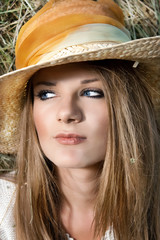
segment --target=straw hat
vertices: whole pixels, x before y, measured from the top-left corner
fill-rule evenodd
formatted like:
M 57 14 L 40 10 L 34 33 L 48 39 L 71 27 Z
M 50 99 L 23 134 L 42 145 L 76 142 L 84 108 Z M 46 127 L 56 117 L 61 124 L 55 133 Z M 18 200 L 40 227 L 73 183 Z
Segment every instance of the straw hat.
M 159 36 L 134 40 L 131 41 L 128 31 L 124 28 L 124 20 L 122 10 L 111 0 L 100 0 L 96 1 L 90 0 L 50 0 L 41 10 L 22 27 L 17 40 L 16 49 L 16 66 L 18 70 L 4 75 L 0 77 L 0 142 L 0 153 L 9 154 L 16 154 L 18 143 L 18 124 L 21 111 L 23 104 L 25 88 L 28 80 L 36 71 L 42 68 L 47 67 L 74 62 L 108 59 L 121 59 L 133 61 L 134 68 L 139 63 L 138 67 L 141 66 L 147 69 L 151 77 L 148 78 L 148 84 L 155 89 L 153 99 L 155 104 L 155 108 L 159 109 L 160 105 L 160 83 L 158 75 L 159 73 L 160 47 L 160 38 Z M 157 109 L 157 116 L 160 113 Z

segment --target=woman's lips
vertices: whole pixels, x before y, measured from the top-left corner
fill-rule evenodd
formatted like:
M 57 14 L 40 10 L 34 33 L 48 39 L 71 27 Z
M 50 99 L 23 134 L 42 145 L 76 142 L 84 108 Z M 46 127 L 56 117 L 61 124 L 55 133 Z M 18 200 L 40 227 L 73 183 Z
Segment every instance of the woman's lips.
M 55 138 L 57 142 L 61 143 L 59 144 L 68 145 L 76 145 L 81 143 L 85 141 L 86 139 L 86 137 L 75 134 L 57 134 Z

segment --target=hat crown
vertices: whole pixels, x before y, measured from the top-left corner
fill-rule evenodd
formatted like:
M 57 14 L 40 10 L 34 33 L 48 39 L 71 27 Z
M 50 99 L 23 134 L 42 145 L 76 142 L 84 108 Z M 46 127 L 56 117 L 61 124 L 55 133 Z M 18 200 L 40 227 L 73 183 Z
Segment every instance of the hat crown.
M 111 0 L 101 0 L 97 1 L 89 0 L 50 0 L 44 7 L 23 26 L 19 34 L 16 45 L 16 68 L 22 68 L 37 63 L 33 59 L 37 59 L 37 56 L 40 56 L 39 52 L 47 46 L 48 41 L 52 41 L 54 45 L 61 41 L 71 32 L 72 32 L 80 26 L 87 24 L 102 23 L 109 24 L 121 29 L 124 27 L 124 17 L 122 11 L 116 3 Z M 46 50 L 49 51 L 49 49 Z

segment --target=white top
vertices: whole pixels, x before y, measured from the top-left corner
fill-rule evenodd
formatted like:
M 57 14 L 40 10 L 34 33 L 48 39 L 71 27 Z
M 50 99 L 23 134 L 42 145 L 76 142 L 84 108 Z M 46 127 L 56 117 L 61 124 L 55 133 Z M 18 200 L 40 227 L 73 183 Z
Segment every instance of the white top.
M 13 209 L 15 201 L 15 192 L 16 188 L 14 183 L 1 179 L 0 180 L 0 240 L 15 240 L 15 225 Z
M 16 191 L 16 185 L 13 183 L 9 181 L 2 179 L 0 179 L 0 240 L 16 240 L 15 233 L 15 224 L 13 208 L 14 207 Z M 114 240 L 113 231 L 111 230 L 107 230 L 105 236 L 100 240 Z M 72 238 L 67 234 L 66 233 L 68 240 L 75 240 Z

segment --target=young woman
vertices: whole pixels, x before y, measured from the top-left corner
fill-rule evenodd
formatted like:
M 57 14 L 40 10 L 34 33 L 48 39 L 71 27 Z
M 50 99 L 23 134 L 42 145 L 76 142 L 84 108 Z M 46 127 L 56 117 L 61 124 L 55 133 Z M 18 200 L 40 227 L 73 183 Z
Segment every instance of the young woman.
M 51 1 L 21 30 L 17 43 L 17 65 L 22 69 L 1 77 L 0 83 L 1 87 L 1 136 L 0 148 L 3 153 L 16 153 L 16 170 L 12 175 L 15 183 L 9 181 L 3 177 L 0 182 L 1 192 L 1 206 L 0 236 L 1 240 L 18 239 L 28 240 L 33 239 L 57 240 L 62 239 L 89 240 L 129 240 L 158 240 L 160 236 L 160 191 L 159 187 L 160 179 L 160 140 L 155 112 L 155 106 L 152 102 L 158 99 L 159 90 L 149 89 L 152 84 L 155 88 L 157 70 L 159 38 L 155 38 L 119 43 L 127 38 L 126 31 L 117 20 L 122 21 L 121 10 L 111 1 L 79 1 L 79 5 L 74 1 Z M 57 29 L 55 25 L 61 27 L 62 32 L 53 37 L 49 33 L 51 29 L 54 34 Z M 145 58 L 150 58 L 152 48 L 152 69 Z M 55 14 L 60 14 L 60 9 L 68 4 L 61 17 Z M 61 25 L 65 17 L 67 22 L 65 26 Z M 79 24 L 79 20 L 82 26 L 78 28 L 72 24 Z M 96 6 L 97 13 L 90 13 Z M 149 78 L 149 74 L 154 73 L 155 77 Z M 133 47 L 137 45 L 137 56 Z M 85 36 L 79 40 L 77 36 Z M 54 16 L 49 21 L 48 16 Z M 35 38 L 38 31 L 40 36 Z

